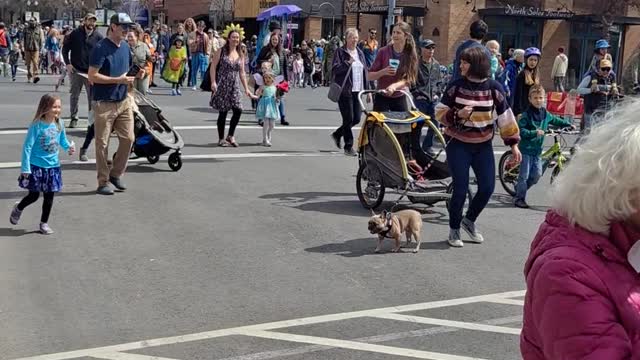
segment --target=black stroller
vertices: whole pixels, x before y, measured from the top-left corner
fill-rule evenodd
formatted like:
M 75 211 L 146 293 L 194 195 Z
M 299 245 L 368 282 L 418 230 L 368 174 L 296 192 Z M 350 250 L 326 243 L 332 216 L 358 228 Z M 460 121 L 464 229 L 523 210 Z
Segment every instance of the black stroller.
M 170 123 L 161 113 L 161 109 L 151 100 L 139 92 L 134 90 L 134 97 L 138 110 L 134 112 L 134 128 L 135 140 L 131 151 L 138 157 L 146 157 L 150 164 L 154 164 L 158 162 L 161 155 L 166 153 L 172 151 L 168 158 L 168 165 L 174 171 L 180 170 L 182 166 L 181 150 L 184 146 L 183 138 L 172 128 Z

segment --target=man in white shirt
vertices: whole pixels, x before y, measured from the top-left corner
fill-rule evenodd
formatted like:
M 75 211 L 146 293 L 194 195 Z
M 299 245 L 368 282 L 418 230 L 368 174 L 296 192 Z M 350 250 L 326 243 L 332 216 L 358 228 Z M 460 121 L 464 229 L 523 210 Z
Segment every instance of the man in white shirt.
M 564 92 L 564 84 L 567 70 L 568 66 L 568 57 L 564 54 L 565 50 L 565 47 L 558 47 L 558 54 L 555 59 L 552 69 L 551 75 L 554 82 L 554 88 L 556 92 Z

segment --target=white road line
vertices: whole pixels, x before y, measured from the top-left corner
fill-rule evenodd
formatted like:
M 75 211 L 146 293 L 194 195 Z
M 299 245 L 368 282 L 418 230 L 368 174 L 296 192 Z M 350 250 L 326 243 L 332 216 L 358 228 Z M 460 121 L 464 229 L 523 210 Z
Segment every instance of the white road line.
M 370 344 L 353 341 L 335 339 L 302 335 L 289 334 L 267 331 L 246 330 L 237 332 L 238 334 L 269 339 L 294 342 L 329 346 L 339 348 L 379 353 L 398 356 L 412 357 L 420 359 L 443 360 L 483 360 L 483 359 L 432 352 L 396 347 L 382 345 Z
M 485 300 L 487 301 L 486 302 L 501 304 L 511 305 L 515 305 L 524 306 L 524 300 L 516 299 L 501 298 L 495 297 L 497 298 Z
M 183 155 L 180 157 L 184 160 L 203 159 L 235 159 L 258 158 L 269 158 L 292 157 L 323 157 L 342 156 L 342 154 L 338 152 L 329 152 L 325 153 L 237 153 L 215 154 L 205 154 Z M 90 159 L 86 162 L 78 161 L 61 161 L 61 166 L 63 167 L 70 165 L 78 165 L 95 164 L 95 159 Z M 18 168 L 22 166 L 20 162 L 0 162 L 0 169 Z M 130 159 L 128 163 L 147 163 L 147 158 L 138 158 L 136 159 Z M 160 160 L 166 160 L 169 156 L 162 156 Z
M 289 131 L 302 130 L 335 130 L 338 126 L 276 126 L 275 131 L 285 130 Z M 216 130 L 218 126 L 203 125 L 201 126 L 196 125 L 192 126 L 174 126 L 175 131 L 207 130 Z M 10 130 L 0 130 L 0 135 L 18 135 L 27 133 L 27 129 L 14 129 Z M 67 128 L 64 130 L 68 133 L 85 133 L 87 128 Z M 245 129 L 262 130 L 262 127 L 255 125 L 239 125 L 236 129 Z M 360 127 L 354 127 L 353 130 L 360 130 Z
M 377 318 L 402 321 L 415 323 L 437 325 L 442 326 L 453 327 L 463 329 L 480 331 L 519 335 L 521 331 L 520 329 L 500 326 L 488 325 L 474 323 L 432 318 L 399 314 L 380 314 L 372 317 Z
M 170 358 L 153 356 L 136 354 L 115 352 L 106 352 L 104 353 L 94 354 L 90 357 L 98 359 L 115 360 L 179 360 Z
M 429 302 L 407 305 L 382 308 L 317 316 L 253 325 L 188 334 L 133 342 L 116 345 L 58 353 L 26 357 L 13 360 L 64 360 L 83 357 L 90 357 L 94 354 L 109 352 L 122 352 L 158 346 L 217 338 L 236 334 L 240 331 L 263 331 L 304 325 L 308 325 L 377 315 L 400 312 L 406 312 L 453 306 L 480 302 L 497 297 L 506 298 L 524 296 L 525 290 L 508 292 Z
M 354 341 L 365 343 L 380 343 L 411 338 L 422 337 L 440 334 L 456 332 L 462 330 L 458 328 L 444 327 L 440 326 L 438 327 L 432 327 L 424 329 L 401 332 L 351 339 Z M 299 355 L 332 349 L 330 346 L 318 345 L 310 345 L 308 346 L 262 352 L 242 355 L 219 359 L 217 360 L 265 360 L 294 355 Z M 499 318 L 481 322 L 488 325 L 499 325 L 515 323 L 522 320 L 522 316 L 513 316 L 511 317 Z

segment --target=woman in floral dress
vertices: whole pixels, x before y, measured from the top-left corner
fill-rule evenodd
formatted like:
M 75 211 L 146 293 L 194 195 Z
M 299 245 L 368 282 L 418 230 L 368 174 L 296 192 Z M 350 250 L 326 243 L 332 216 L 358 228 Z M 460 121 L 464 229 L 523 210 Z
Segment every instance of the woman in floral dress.
M 240 49 L 241 39 L 240 32 L 233 30 L 228 33 L 228 38 L 224 47 L 219 50 L 214 54 L 210 69 L 212 95 L 210 104 L 213 108 L 218 110 L 217 128 L 219 137 L 218 145 L 222 147 L 226 147 L 230 145 L 238 148 L 238 144 L 235 140 L 234 133 L 239 122 L 242 111 L 240 100 L 241 95 L 237 80 L 239 76 L 246 95 L 250 97 L 252 94 L 248 87 L 245 73 L 243 56 Z M 228 134 L 226 138 L 224 136 L 225 132 L 226 118 L 229 110 L 233 111 Z

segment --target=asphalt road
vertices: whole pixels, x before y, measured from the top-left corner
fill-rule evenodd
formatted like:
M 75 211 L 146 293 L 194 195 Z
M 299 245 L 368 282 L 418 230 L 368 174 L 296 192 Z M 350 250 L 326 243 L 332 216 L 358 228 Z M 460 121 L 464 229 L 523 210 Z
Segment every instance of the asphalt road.
M 6 218 L 0 225 L 0 359 L 231 359 L 238 360 L 285 359 L 519 359 L 518 339 L 524 283 L 522 271 L 529 244 L 547 209 L 548 174 L 530 193 L 531 210 L 514 209 L 500 186 L 478 223 L 487 241 L 481 245 L 468 244 L 460 250 L 446 245 L 448 215 L 442 203 L 430 208 L 420 205 L 424 221 L 422 250 L 416 255 L 410 252 L 374 254 L 375 242 L 366 229 L 369 213 L 359 204 L 355 191 L 356 159 L 343 156 L 330 141 L 327 133 L 340 122 L 337 106 L 326 99 L 326 88 L 293 90 L 286 101 L 290 128 L 276 127 L 272 148 L 260 147 L 261 133 L 252 114 L 244 114 L 237 135 L 240 148 L 216 148 L 215 116 L 208 107 L 208 94 L 186 90 L 183 97 L 169 97 L 169 88 L 157 88 L 152 96 L 186 140 L 184 168 L 172 173 L 164 159 L 157 164 L 132 163 L 124 179 L 130 189 L 109 198 L 95 195 L 95 165 L 63 155 L 64 190 L 56 197 L 50 223 L 56 234 L 47 237 L 36 233 L 40 203 L 27 209 L 19 226 L 11 226 Z M 23 75 L 15 84 L 0 77 L 0 199 L 6 215 L 24 193 L 17 186 L 22 139 L 41 95 L 53 90 L 53 77 L 45 77 L 38 85 L 27 84 Z M 83 141 L 83 129 L 68 130 L 77 145 Z M 68 114 L 68 88 L 61 88 L 64 114 Z M 86 117 L 86 104 L 81 102 L 81 116 Z M 384 207 L 397 198 L 388 194 Z M 496 146 L 497 158 L 504 148 Z

